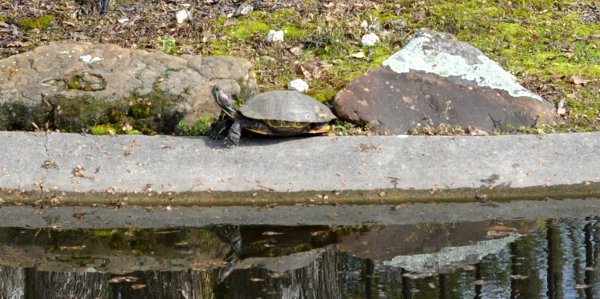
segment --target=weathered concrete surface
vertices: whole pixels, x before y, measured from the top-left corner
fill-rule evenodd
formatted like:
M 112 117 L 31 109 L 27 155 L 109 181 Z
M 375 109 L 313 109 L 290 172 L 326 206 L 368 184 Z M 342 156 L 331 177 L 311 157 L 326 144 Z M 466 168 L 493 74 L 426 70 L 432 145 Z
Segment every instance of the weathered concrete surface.
M 200 204 L 205 205 L 323 203 L 394 203 L 414 201 L 455 201 L 577 197 L 600 196 L 600 133 L 540 135 L 428 137 L 417 136 L 329 137 L 242 140 L 241 146 L 228 148 L 205 137 L 139 136 L 96 136 L 75 134 L 0 132 L 0 196 L 5 203 L 35 203 L 43 205 L 72 204 L 98 204 L 122 206 L 126 204 L 159 205 Z

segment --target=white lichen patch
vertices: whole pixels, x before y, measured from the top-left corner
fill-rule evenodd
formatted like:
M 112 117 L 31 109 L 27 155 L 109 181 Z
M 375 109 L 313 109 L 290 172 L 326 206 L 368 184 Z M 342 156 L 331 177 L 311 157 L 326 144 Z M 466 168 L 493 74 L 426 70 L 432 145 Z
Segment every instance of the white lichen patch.
M 458 84 L 467 84 L 459 81 L 469 81 L 478 86 L 504 90 L 514 97 L 530 97 L 542 101 L 541 97 L 520 85 L 515 77 L 503 69 L 499 64 L 485 56 L 480 50 L 465 42 L 459 42 L 450 35 L 421 29 L 416 35 L 405 47 L 391 56 L 383 62 L 383 66 L 387 66 L 397 73 L 406 73 L 412 71 L 423 71 L 445 77 L 459 78 Z
M 98 57 L 93 57 L 90 55 L 83 55 L 78 58 L 85 63 L 90 64 L 95 63 L 93 62 L 98 62 L 102 60 L 102 58 Z

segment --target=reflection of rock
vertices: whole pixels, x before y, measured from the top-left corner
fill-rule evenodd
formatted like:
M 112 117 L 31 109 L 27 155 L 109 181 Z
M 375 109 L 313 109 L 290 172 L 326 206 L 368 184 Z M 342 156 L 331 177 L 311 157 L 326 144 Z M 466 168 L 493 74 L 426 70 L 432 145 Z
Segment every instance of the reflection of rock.
M 336 256 L 335 246 L 330 245 L 323 248 L 277 257 L 248 258 L 238 264 L 238 270 L 234 271 L 226 281 L 227 288 L 224 293 L 224 297 L 229 298 L 340 298 L 340 290 L 339 281 L 337 277 Z
M 394 256 L 391 261 L 383 261 L 383 265 L 402 268 L 406 270 L 424 276 L 452 272 L 457 268 L 478 263 L 483 258 L 488 255 L 497 253 L 511 243 L 517 240 L 522 235 L 515 233 L 509 233 L 508 236 L 498 239 L 479 241 L 473 244 L 456 247 L 446 247 L 437 252 L 421 254 L 405 255 Z
M 517 239 L 520 234 L 532 231 L 536 228 L 535 223 L 510 222 L 499 226 L 493 221 L 484 221 L 480 222 L 464 222 L 444 224 L 396 225 L 375 227 L 367 231 L 359 233 L 352 233 L 340 236 L 338 246 L 339 250 L 358 257 L 373 260 L 387 265 L 401 267 L 407 270 L 427 274 L 445 272 L 460 266 L 477 263 L 480 259 L 486 255 L 495 253 L 509 243 Z
M 421 29 L 405 47 L 384 62 L 384 67 L 373 69 L 353 81 L 338 93 L 334 103 L 339 116 L 344 119 L 356 122 L 365 122 L 380 133 L 395 134 L 403 134 L 419 126 L 444 124 L 453 126 L 472 127 L 488 131 L 495 130 L 504 130 L 511 126 L 531 126 L 537 123 L 548 123 L 554 120 L 554 106 L 519 85 L 514 77 L 488 58 L 480 51 L 467 43 L 459 42 L 451 35 Z
M 219 109 L 211 94 L 212 85 L 217 83 L 236 95 L 247 97 L 257 92 L 257 87 L 251 64 L 246 59 L 231 57 L 204 57 L 189 55 L 173 56 L 158 52 L 124 49 L 112 44 L 103 44 L 64 42 L 40 47 L 30 52 L 16 55 L 0 61 L 0 129 L 32 129 L 32 122 L 39 125 L 49 122 L 62 128 L 74 130 L 104 122 L 135 121 L 144 122 L 148 127 L 172 131 L 180 118 L 192 123 L 199 118 L 218 113 Z
M 456 247 L 447 247 L 442 249 L 438 252 L 423 254 L 418 254 L 393 257 L 390 261 L 383 261 L 383 265 L 398 267 L 422 275 L 431 275 L 451 272 L 460 267 L 478 263 L 484 257 L 498 252 L 509 244 L 517 240 L 522 235 L 515 233 L 509 233 L 508 236 L 498 239 L 478 241 L 473 244 Z
M 21 267 L 34 268 L 39 271 L 69 272 L 74 271 L 124 273 L 135 271 L 160 270 L 165 271 L 183 271 L 191 269 L 200 270 L 220 267 L 224 264 L 221 259 L 230 247 L 226 243 L 220 242 L 210 231 L 201 229 L 189 230 L 183 229 L 165 233 L 160 231 L 146 230 L 138 232 L 133 236 L 129 236 L 124 232 L 115 233 L 111 235 L 95 235 L 93 231 L 54 231 L 50 234 L 38 235 L 36 230 L 2 229 L 0 233 L 0 263 L 4 265 L 13 265 Z

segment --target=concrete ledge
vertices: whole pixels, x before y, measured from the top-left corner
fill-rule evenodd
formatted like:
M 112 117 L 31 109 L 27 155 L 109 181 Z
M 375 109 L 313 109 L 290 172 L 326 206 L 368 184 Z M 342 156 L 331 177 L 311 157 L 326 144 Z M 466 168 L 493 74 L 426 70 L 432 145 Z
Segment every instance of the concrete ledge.
M 431 137 L 415 136 L 394 136 L 320 137 L 277 139 L 243 139 L 240 147 L 225 148 L 219 143 L 203 137 L 142 136 L 99 136 L 53 133 L 0 132 L 0 197 L 4 204 L 79 205 L 207 205 L 296 204 L 368 204 L 434 201 L 454 201 L 600 197 L 600 133 L 529 135 Z

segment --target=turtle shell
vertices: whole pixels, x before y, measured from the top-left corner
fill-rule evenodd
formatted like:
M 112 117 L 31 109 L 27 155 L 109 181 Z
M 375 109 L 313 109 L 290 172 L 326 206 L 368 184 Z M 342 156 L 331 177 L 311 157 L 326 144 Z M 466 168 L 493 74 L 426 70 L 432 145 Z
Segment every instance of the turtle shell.
M 336 118 L 328 107 L 311 97 L 296 91 L 269 91 L 257 95 L 251 98 L 243 105 L 239 108 L 239 112 L 244 116 L 251 119 L 264 120 L 277 120 L 291 122 L 318 123 L 326 123 Z

